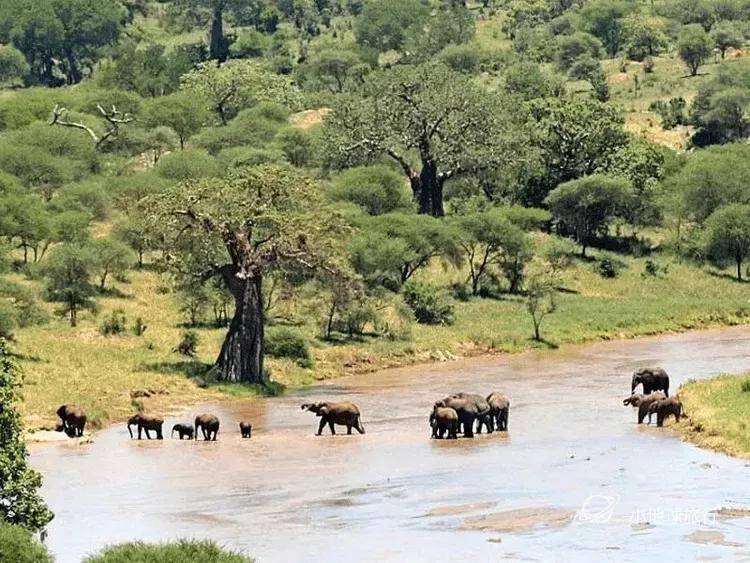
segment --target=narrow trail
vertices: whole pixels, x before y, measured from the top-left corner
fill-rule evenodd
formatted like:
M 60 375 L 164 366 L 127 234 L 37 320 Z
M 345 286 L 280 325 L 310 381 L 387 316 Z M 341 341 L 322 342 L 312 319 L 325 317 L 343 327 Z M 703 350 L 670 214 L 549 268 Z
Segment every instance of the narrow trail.
M 659 364 L 670 374 L 674 391 L 687 379 L 750 370 L 750 328 L 742 327 L 634 340 L 599 343 L 561 350 L 399 369 L 339 380 L 277 399 L 196 406 L 178 419 L 189 420 L 203 410 L 220 416 L 222 424 L 218 442 L 130 441 L 125 427 L 109 428 L 90 445 L 52 444 L 32 446 L 32 463 L 45 474 L 44 494 L 57 516 L 49 528 L 48 544 L 60 563 L 76 561 L 109 543 L 135 539 L 155 541 L 185 537 L 207 537 L 248 552 L 260 561 L 358 561 L 597 560 L 608 557 L 618 560 L 750 560 L 750 464 L 681 442 L 670 430 L 635 425 L 635 411 L 622 406 L 634 368 Z M 454 441 L 430 441 L 427 417 L 433 400 L 460 390 L 475 392 L 503 391 L 511 397 L 510 432 Z M 318 419 L 298 407 L 303 401 L 336 397 L 360 404 L 366 435 L 313 437 Z M 237 424 L 241 419 L 253 422 L 253 439 L 241 441 Z M 733 514 L 713 513 L 721 508 L 741 509 Z

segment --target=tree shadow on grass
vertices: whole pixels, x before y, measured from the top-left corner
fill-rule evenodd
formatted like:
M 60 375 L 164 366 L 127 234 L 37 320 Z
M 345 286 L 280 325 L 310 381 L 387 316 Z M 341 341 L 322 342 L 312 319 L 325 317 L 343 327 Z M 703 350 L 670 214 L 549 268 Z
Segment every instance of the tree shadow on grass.
M 164 374 L 175 375 L 183 375 L 189 378 L 195 378 L 199 377 L 204 378 L 210 375 L 213 368 L 213 364 L 204 363 L 197 360 L 186 359 L 172 362 L 155 362 L 142 364 L 143 371 L 153 371 Z
M 119 289 L 115 287 L 106 287 L 97 289 L 97 292 L 100 296 L 105 297 L 124 299 L 132 299 L 135 297 L 131 294 L 125 293 Z
M 542 337 L 542 338 L 538 339 L 532 338 L 528 339 L 532 342 L 536 344 L 541 348 L 547 348 L 545 349 L 555 350 L 559 349 L 559 345 Z
M 750 283 L 750 280 L 746 279 L 738 280 L 736 276 L 728 273 L 719 271 L 709 270 L 708 273 L 710 276 L 721 279 L 729 280 L 734 282 L 743 284 Z

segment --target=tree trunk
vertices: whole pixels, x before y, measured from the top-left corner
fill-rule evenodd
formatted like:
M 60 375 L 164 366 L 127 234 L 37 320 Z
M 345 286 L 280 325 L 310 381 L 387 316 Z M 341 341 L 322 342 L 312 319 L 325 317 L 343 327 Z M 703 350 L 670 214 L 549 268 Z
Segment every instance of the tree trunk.
M 440 217 L 444 216 L 443 199 L 443 179 L 439 177 L 436 163 L 431 160 L 423 160 L 422 169 L 419 175 L 411 178 L 411 185 L 414 197 L 419 206 L 419 213 Z
M 223 8 L 220 4 L 214 7 L 212 17 L 209 41 L 209 55 L 210 59 L 222 62 L 226 60 L 226 53 L 223 29 Z
M 742 261 L 741 257 L 736 259 L 737 273 L 737 277 L 738 281 L 742 282 L 742 274 L 741 269 Z
M 261 384 L 265 384 L 263 373 L 263 349 L 264 317 L 262 291 L 262 279 L 260 275 L 250 279 L 238 280 L 233 291 L 235 299 L 235 312 L 215 365 L 219 369 L 218 378 L 225 381 Z

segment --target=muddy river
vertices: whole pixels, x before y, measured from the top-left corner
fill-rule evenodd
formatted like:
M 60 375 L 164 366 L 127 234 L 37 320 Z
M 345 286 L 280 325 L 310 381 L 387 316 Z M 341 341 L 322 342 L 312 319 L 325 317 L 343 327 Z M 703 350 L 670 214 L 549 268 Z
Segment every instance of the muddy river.
M 135 539 L 154 541 L 186 537 L 207 537 L 255 556 L 260 561 L 352 561 L 603 560 L 750 560 L 750 463 L 683 444 L 670 430 L 636 425 L 634 410 L 622 406 L 634 367 L 661 364 L 672 377 L 672 390 L 687 379 L 750 370 L 750 328 L 737 328 L 627 341 L 607 342 L 562 350 L 408 368 L 344 379 L 274 399 L 198 406 L 167 420 L 166 426 L 207 410 L 221 416 L 219 442 L 130 441 L 123 425 L 101 432 L 92 445 L 50 444 L 33 446 L 33 464 L 45 474 L 44 495 L 56 514 L 46 542 L 61 563 L 73 562 L 109 543 Z M 430 440 L 427 418 L 433 400 L 458 391 L 504 391 L 512 398 L 508 433 L 453 441 Z M 366 435 L 314 437 L 317 418 L 299 409 L 300 402 L 324 398 L 353 400 L 361 406 Z M 253 439 L 241 441 L 237 427 L 239 419 L 253 422 Z

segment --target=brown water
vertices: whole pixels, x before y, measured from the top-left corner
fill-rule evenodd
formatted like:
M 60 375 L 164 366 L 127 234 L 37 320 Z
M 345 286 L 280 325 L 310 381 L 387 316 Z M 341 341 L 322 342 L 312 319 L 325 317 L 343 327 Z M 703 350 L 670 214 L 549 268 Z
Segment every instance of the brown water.
M 620 403 L 629 391 L 630 374 L 638 365 L 661 365 L 672 375 L 672 390 L 687 378 L 750 370 L 750 328 L 739 328 L 637 340 L 602 343 L 558 351 L 401 369 L 345 379 L 275 399 L 198 406 L 178 418 L 189 421 L 198 411 L 213 411 L 223 420 L 218 442 L 130 441 L 124 426 L 103 431 L 92 445 L 40 445 L 33 448 L 32 462 L 45 475 L 44 495 L 57 515 L 49 530 L 48 544 L 61 563 L 76 561 L 110 543 L 135 539 L 154 541 L 185 537 L 207 537 L 255 556 L 260 561 L 471 561 L 504 558 L 530 560 L 645 560 L 750 560 L 750 518 L 714 517 L 713 509 L 750 509 L 750 464 L 681 442 L 670 430 L 635 425 L 635 412 Z M 453 441 L 430 441 L 427 415 L 433 400 L 460 390 L 483 392 L 504 391 L 511 397 L 510 433 Z M 350 399 L 360 404 L 367 435 L 314 437 L 317 418 L 299 409 L 299 403 L 317 398 Z M 253 439 L 240 440 L 237 421 L 253 422 Z

